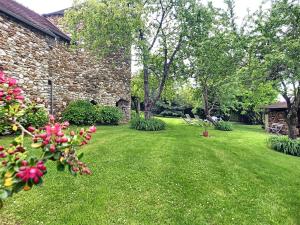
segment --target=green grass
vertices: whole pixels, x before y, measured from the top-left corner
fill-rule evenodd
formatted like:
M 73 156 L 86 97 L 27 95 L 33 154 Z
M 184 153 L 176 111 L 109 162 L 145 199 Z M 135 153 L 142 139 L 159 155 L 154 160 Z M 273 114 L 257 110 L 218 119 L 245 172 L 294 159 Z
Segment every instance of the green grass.
M 259 126 L 249 126 L 234 124 L 234 132 L 226 132 L 210 129 L 211 138 L 200 137 L 201 128 L 185 125 L 180 119 L 165 119 L 168 125 L 166 131 L 152 132 L 145 132 L 129 129 L 127 125 L 121 126 L 106 126 L 100 127 L 92 142 L 83 149 L 85 153 L 84 161 L 89 164 L 93 172 L 93 176 L 84 176 L 75 178 L 66 173 L 57 173 L 53 164 L 48 164 L 48 173 L 43 187 L 34 189 L 29 192 L 22 192 L 5 202 L 5 208 L 0 211 L 0 222 L 12 216 L 17 223 L 28 225 L 40 224 L 75 225 L 122 224 L 209 224 L 213 225 L 218 224 L 300 224 L 300 158 L 290 156 L 270 150 L 267 146 L 266 141 L 267 136 Z M 1 138 L 0 144 L 7 143 L 8 138 Z

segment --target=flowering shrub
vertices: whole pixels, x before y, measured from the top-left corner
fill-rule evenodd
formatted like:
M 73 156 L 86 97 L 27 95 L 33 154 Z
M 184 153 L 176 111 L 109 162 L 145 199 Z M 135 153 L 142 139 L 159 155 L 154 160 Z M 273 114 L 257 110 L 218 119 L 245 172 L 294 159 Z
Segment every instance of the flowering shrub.
M 13 131 L 20 131 L 20 136 L 16 137 L 12 143 L 8 146 L 0 146 L 0 208 L 3 200 L 22 190 L 28 191 L 35 185 L 42 184 L 44 175 L 48 172 L 45 163 L 49 160 L 57 162 L 57 169 L 62 172 L 67 167 L 69 171 L 72 175 L 83 174 L 91 174 L 91 172 L 84 162 L 80 161 L 82 154 L 78 155 L 76 153 L 77 148 L 86 144 L 91 138 L 91 134 L 97 131 L 94 125 L 88 129 L 82 129 L 74 131 L 70 130 L 68 122 L 60 123 L 55 122 L 55 118 L 49 115 L 49 123 L 43 127 L 23 127 L 19 120 L 24 114 L 28 108 L 25 102 L 22 89 L 18 87 L 16 79 L 5 77 L 4 73 L 0 71 L 0 115 L 4 123 L 9 125 Z M 25 134 L 31 136 L 32 140 L 31 148 L 41 149 L 42 156 L 38 158 L 30 155 L 30 153 L 24 145 L 24 138 Z

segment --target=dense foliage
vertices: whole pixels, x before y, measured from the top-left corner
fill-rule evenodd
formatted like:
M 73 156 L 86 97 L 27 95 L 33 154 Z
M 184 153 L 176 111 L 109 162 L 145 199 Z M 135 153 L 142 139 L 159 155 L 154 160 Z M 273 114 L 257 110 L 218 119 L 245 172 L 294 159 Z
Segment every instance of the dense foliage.
M 19 121 L 22 126 L 27 128 L 27 127 L 31 126 L 36 127 L 41 127 L 47 124 L 49 119 L 48 120 L 48 116 L 49 116 L 47 111 L 43 105 L 41 105 L 27 101 L 26 103 L 27 107 L 25 110 L 24 114 L 19 118 Z M 4 135 L 14 133 L 14 132 L 9 122 L 5 119 L 5 115 L 2 110 L 1 114 L 2 113 L 3 113 L 0 117 L 0 135 Z
M 233 129 L 232 123 L 231 123 L 227 121 L 219 121 L 214 124 L 214 125 L 217 130 L 228 131 L 232 131 Z
M 70 103 L 67 107 L 62 114 L 63 118 L 63 120 L 66 120 L 75 125 L 91 125 L 96 123 L 100 124 L 111 125 L 117 125 L 123 117 L 123 113 L 121 111 L 118 107 L 110 106 L 94 105 L 88 101 L 84 100 L 78 100 Z
M 97 115 L 97 123 L 101 124 L 110 125 L 117 125 L 123 117 L 123 113 L 121 111 L 118 107 L 106 106 L 94 106 L 96 107 Z
M 63 112 L 62 115 L 63 120 L 69 121 L 71 124 L 78 125 L 91 125 L 96 123 L 97 119 L 97 112 L 94 105 L 88 101 L 84 100 L 78 100 L 70 103 Z
M 133 129 L 145 131 L 155 131 L 164 130 L 166 126 L 165 122 L 159 119 L 154 118 L 148 119 L 147 120 L 142 117 L 134 117 L 130 122 L 130 127 Z
M 295 156 L 300 156 L 300 140 L 298 139 L 291 139 L 286 136 L 273 136 L 268 139 L 268 141 L 270 146 L 273 150 L 287 154 Z
M 246 34 L 247 40 L 247 53 L 245 58 L 247 62 L 243 72 L 244 76 L 248 78 L 248 82 L 258 84 L 262 83 L 272 85 L 274 89 L 278 90 L 287 103 L 287 117 L 286 117 L 289 133 L 289 137 L 294 139 L 297 138 L 299 108 L 300 106 L 300 88 L 299 83 L 300 75 L 299 71 L 300 65 L 299 55 L 300 49 L 300 28 L 299 24 L 300 12 L 300 6 L 298 1 L 290 0 L 275 0 L 269 9 L 261 8 L 250 18 L 251 23 L 248 27 L 249 32 Z
M 47 124 L 49 120 L 49 116 L 47 111 L 43 105 L 39 105 L 34 103 L 30 104 L 29 104 L 24 114 L 20 119 L 20 123 L 25 127 L 33 126 L 34 127 L 41 127 Z
M 80 161 L 82 155 L 77 155 L 76 151 L 78 147 L 87 144 L 91 138 L 91 134 L 97 130 L 94 126 L 87 129 L 82 129 L 75 131 L 68 130 L 69 122 L 59 123 L 55 122 L 54 116 L 50 116 L 47 125 L 40 127 L 35 127 L 31 126 L 26 128 L 20 123 L 20 119 L 27 113 L 31 114 L 32 107 L 27 107 L 23 94 L 23 90 L 17 85 L 17 80 L 13 78 L 7 78 L 2 71 L 0 74 L 0 113 L 5 124 L 9 124 L 12 130 L 16 132 L 19 131 L 21 134 L 14 139 L 10 145 L 6 146 L 0 146 L 0 208 L 3 200 L 22 190 L 28 191 L 35 185 L 41 185 L 43 182 L 43 178 L 47 171 L 45 164 L 48 160 L 56 161 L 58 171 L 63 171 L 67 167 L 70 173 L 74 175 L 79 174 L 90 174 L 91 172 L 84 163 Z M 37 157 L 29 151 L 24 142 L 25 134 L 30 136 L 32 140 L 31 148 L 40 149 L 41 155 Z

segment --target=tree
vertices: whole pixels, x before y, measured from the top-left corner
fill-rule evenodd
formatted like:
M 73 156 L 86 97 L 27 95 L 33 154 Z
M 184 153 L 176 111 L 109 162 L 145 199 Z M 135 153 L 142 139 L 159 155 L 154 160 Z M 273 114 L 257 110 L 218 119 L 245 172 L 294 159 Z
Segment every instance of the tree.
M 140 103 L 145 101 L 144 100 L 144 80 L 143 73 L 139 73 L 132 78 L 131 85 L 131 92 L 137 114 L 139 114 L 140 108 Z M 163 92 L 162 90 L 161 99 L 162 99 L 166 101 L 171 101 L 175 98 L 176 92 L 176 84 L 174 78 L 175 77 L 171 77 L 166 81 L 165 86 Z M 158 87 L 161 78 L 153 73 L 149 73 L 149 92 L 151 97 L 153 98 L 154 94 L 155 96 L 157 85 Z
M 297 1 L 289 0 L 278 0 L 273 2 L 272 7 L 267 10 L 259 10 L 253 17 L 253 28 L 250 33 L 251 43 L 249 46 L 248 61 L 249 75 L 251 74 L 252 79 L 258 80 L 261 82 L 269 82 L 279 91 L 287 103 L 287 109 L 286 118 L 289 130 L 289 137 L 295 139 L 298 133 L 297 128 L 299 119 L 298 115 L 300 103 L 300 62 L 299 58 L 300 48 L 300 6 Z
M 189 38 L 188 47 L 186 53 L 188 60 L 186 63 L 188 73 L 194 79 L 198 93 L 202 98 L 204 111 L 207 119 L 214 123 L 211 117 L 212 111 L 225 106 L 233 100 L 238 79 L 235 75 L 241 59 L 241 53 L 237 44 L 239 41 L 236 32 L 236 27 L 233 20 L 234 15 L 232 10 L 228 10 L 229 13 L 216 9 L 210 3 L 207 7 L 197 5 L 190 11 L 188 23 L 189 23 Z M 226 1 L 230 3 L 229 9 L 233 7 L 233 1 Z
M 189 9 L 194 0 L 175 1 L 169 0 L 88 0 L 82 2 L 75 1 L 73 9 L 67 12 L 66 17 L 66 23 L 72 35 L 73 40 L 78 46 L 82 46 L 94 52 L 100 56 L 112 54 L 116 52 L 123 51 L 130 55 L 130 47 L 132 43 L 135 47 L 138 60 L 142 66 L 143 74 L 144 91 L 145 119 L 151 118 L 151 109 L 160 98 L 162 94 L 171 71 L 172 66 L 186 40 L 185 14 Z M 155 73 L 159 78 L 159 82 L 152 94 L 150 90 L 150 77 L 151 73 Z

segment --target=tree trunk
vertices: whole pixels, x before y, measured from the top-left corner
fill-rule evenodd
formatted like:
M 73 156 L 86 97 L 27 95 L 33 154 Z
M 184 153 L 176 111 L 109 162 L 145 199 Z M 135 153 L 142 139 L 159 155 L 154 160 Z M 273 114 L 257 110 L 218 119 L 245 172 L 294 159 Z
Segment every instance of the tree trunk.
M 150 101 L 146 103 L 145 101 L 145 103 L 144 116 L 146 120 L 151 118 L 152 116 L 152 111 L 151 113 L 152 106 L 151 99 Z
M 144 116 L 146 120 L 151 118 L 152 116 L 151 112 L 152 106 L 152 102 L 150 97 L 149 86 L 149 71 L 147 65 L 144 65 Z
M 132 99 L 134 105 L 135 111 L 137 114 L 138 116 L 140 113 L 140 101 L 138 97 L 133 96 Z
M 286 117 L 288 128 L 288 134 L 289 138 L 294 139 L 296 139 L 298 134 L 297 125 L 298 127 L 298 110 L 296 106 L 294 105 L 292 105 L 290 109 L 289 109 Z
M 140 113 L 140 102 L 139 98 L 136 98 L 136 112 L 138 116 Z
M 298 124 L 299 120 L 298 115 L 300 103 L 300 87 L 297 88 L 294 92 L 294 99 L 292 100 L 287 94 L 287 88 L 283 81 L 282 83 L 285 88 L 285 92 L 281 94 L 285 99 L 287 103 L 287 110 L 286 119 L 288 127 L 288 134 L 289 138 L 294 139 L 296 139 L 298 134 Z
M 143 69 L 144 87 L 144 115 L 145 119 L 150 119 L 152 115 L 151 116 L 152 102 L 150 97 L 149 82 L 149 57 L 150 51 L 147 46 L 144 35 L 144 31 L 142 29 L 138 32 L 140 33 L 139 37 L 141 42 L 142 58 Z
M 211 122 L 211 123 L 215 125 L 216 123 L 212 118 L 210 114 L 211 110 L 210 106 L 209 108 L 208 92 L 207 88 L 204 84 L 203 93 L 204 108 L 204 112 L 207 120 Z

